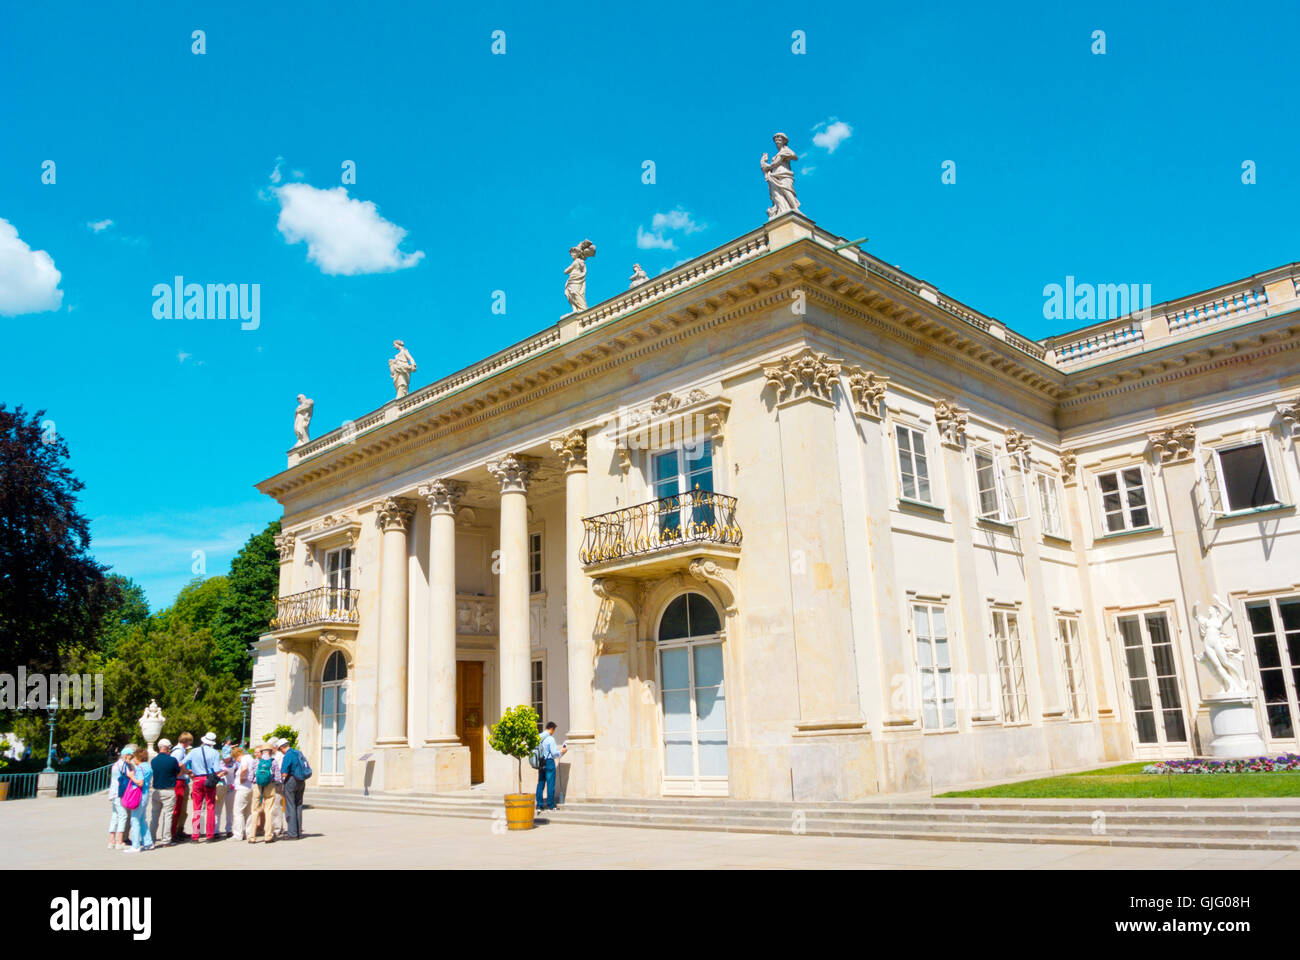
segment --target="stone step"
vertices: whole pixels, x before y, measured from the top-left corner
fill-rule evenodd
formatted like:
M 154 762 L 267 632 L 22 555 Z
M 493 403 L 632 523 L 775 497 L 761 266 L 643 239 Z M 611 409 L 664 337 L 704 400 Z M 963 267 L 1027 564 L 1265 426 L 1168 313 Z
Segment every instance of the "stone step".
M 803 826 L 801 835 L 827 837 L 874 839 L 917 839 L 960 842 L 1016 842 L 1127 846 L 1145 846 L 1226 849 L 1300 850 L 1300 830 L 1232 831 L 1202 830 L 1193 825 L 1160 825 L 1154 828 L 1128 829 L 1107 827 L 1107 833 L 1099 836 L 1078 828 L 1049 829 L 1033 823 L 1005 825 L 999 829 L 972 823 L 966 830 L 948 823 L 908 820 L 825 820 L 810 818 Z M 759 819 L 710 816 L 682 816 L 558 815 L 551 813 L 538 818 L 539 823 L 667 829 L 786 835 L 791 833 L 791 822 L 786 818 Z M 339 801 L 328 803 L 329 809 L 485 819 L 497 818 L 500 807 L 484 804 L 478 806 L 425 804 L 355 803 Z
M 1117 817 L 1107 817 L 1105 833 L 1100 837 L 1091 833 L 1091 821 L 1065 820 L 1049 822 L 1033 817 L 1007 818 L 1000 821 L 969 821 L 906 817 L 824 817 L 809 814 L 802 825 L 802 834 L 820 836 L 901 837 L 939 839 L 978 837 L 1005 840 L 1035 838 L 1084 843 L 1141 841 L 1142 845 L 1278 849 L 1300 849 L 1300 825 L 1277 826 L 1265 818 L 1229 826 L 1213 826 L 1191 817 L 1130 821 Z M 789 816 L 732 815 L 716 810 L 696 812 L 632 812 L 626 809 L 593 810 L 589 804 L 574 804 L 538 818 L 540 822 L 555 823 L 790 834 L 793 822 Z M 334 796 L 318 806 L 332 809 L 489 819 L 500 816 L 501 803 L 453 804 L 409 799 L 402 801 L 371 798 L 348 800 Z

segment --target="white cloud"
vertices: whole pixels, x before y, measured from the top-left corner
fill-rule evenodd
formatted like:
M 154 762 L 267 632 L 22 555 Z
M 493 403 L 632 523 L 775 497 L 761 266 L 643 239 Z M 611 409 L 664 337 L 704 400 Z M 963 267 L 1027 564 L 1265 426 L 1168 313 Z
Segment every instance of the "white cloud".
M 185 360 L 192 356 L 192 354 L 182 351 L 178 351 L 178 359 L 179 363 L 184 364 Z
M 57 310 L 61 306 L 63 293 L 58 287 L 62 277 L 49 254 L 42 250 L 34 251 L 20 239 L 16 228 L 6 220 L 0 218 L 0 317 Z
M 318 265 L 324 274 L 351 275 L 387 272 L 415 266 L 425 256 L 421 250 L 408 254 L 398 249 L 408 231 L 378 215 L 375 203 L 348 198 L 346 188 L 318 189 L 304 183 L 291 183 L 271 190 L 282 205 L 277 227 L 289 243 L 307 242 L 308 259 Z
M 646 231 L 643 226 L 637 225 L 637 249 L 658 249 L 673 250 L 677 249 L 674 241 L 670 238 L 666 238 L 660 233 Z
M 655 213 L 652 218 L 651 230 L 647 230 L 639 225 L 637 231 L 637 248 L 642 249 L 654 249 L 677 250 L 674 238 L 664 236 L 667 231 L 675 231 L 687 235 L 704 230 L 706 225 L 696 223 L 688 211 L 678 208 L 667 213 Z
M 115 222 L 110 219 L 100 220 L 102 221 L 88 222 L 87 225 L 94 233 L 99 233 L 113 226 Z
M 281 168 L 283 164 L 283 157 L 277 157 L 275 165 L 269 179 L 272 184 L 277 184 L 281 182 L 282 178 Z
M 833 153 L 843 141 L 849 138 L 853 131 L 849 124 L 832 118 L 831 121 L 820 123 L 813 129 L 818 131 L 813 135 L 813 141 L 816 146 L 826 149 L 828 153 Z

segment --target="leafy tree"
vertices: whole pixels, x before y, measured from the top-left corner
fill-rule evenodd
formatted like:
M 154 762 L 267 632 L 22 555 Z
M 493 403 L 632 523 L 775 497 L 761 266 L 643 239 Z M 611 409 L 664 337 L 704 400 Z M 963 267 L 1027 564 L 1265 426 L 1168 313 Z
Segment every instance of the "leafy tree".
M 99 649 L 107 656 L 113 656 L 117 644 L 130 628 L 147 620 L 150 614 L 143 588 L 129 578 L 116 574 L 112 574 L 107 578 L 116 589 L 117 597 L 105 614 L 99 636 Z
M 228 581 L 229 585 L 213 625 L 213 632 L 217 647 L 215 669 L 247 683 L 251 676 L 250 645 L 269 629 L 269 623 L 274 614 L 279 581 L 279 556 L 274 540 L 281 530 L 279 520 L 274 520 L 261 532 L 252 536 L 232 560 Z
M 539 717 L 531 705 L 521 705 L 512 709 L 507 709 L 498 723 L 490 727 L 489 745 L 495 750 L 517 760 L 517 776 L 518 792 L 522 792 L 522 759 L 530 754 L 540 743 L 540 734 L 538 730 Z
M 196 577 L 181 589 L 171 607 L 159 614 L 161 618 L 194 629 L 212 629 L 216 623 L 219 610 L 224 602 L 229 588 L 228 579 L 222 575 L 205 579 Z
M 42 426 L 45 410 L 28 416 L 20 405 L 12 410 L 0 402 L 0 670 L 14 672 L 20 663 L 30 670 L 59 671 L 63 660 L 74 651 L 94 644 L 119 587 L 105 578 L 105 568 L 89 556 L 90 533 L 87 519 L 78 510 L 77 495 L 84 487 L 68 467 L 69 451 L 63 437 Z
M 271 731 L 263 735 L 263 742 L 267 742 L 273 737 L 278 739 L 281 738 L 287 739 L 291 748 L 298 749 L 298 740 L 299 734 L 297 730 L 286 724 L 280 724 Z

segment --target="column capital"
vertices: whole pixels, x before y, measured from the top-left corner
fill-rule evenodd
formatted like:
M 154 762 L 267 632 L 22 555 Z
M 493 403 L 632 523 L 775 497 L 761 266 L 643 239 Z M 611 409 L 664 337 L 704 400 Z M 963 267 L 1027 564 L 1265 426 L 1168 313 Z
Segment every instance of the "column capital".
M 1189 422 L 1149 434 L 1149 441 L 1161 464 L 1168 464 L 1190 459 L 1195 443 L 1195 424 Z
M 540 462 L 538 458 L 524 455 L 511 453 L 499 458 L 488 461 L 486 468 L 499 481 L 501 493 L 526 493 L 528 485 Z
M 855 412 L 859 415 L 874 420 L 881 420 L 880 406 L 886 394 L 890 379 L 873 371 L 866 370 L 860 366 L 853 366 L 845 369 L 847 374 Z
M 945 399 L 937 399 L 934 404 L 936 423 L 943 442 L 953 446 L 960 446 L 966 435 L 969 411 L 959 406 L 955 400 Z
M 274 541 L 281 563 L 292 561 L 295 547 L 296 539 L 295 534 L 289 533 L 283 533 L 275 536 Z
M 407 500 L 395 498 L 387 498 L 375 503 L 373 508 L 376 514 L 376 521 L 382 531 L 397 530 L 404 532 L 408 530 L 415 512 L 415 504 Z
M 762 366 L 762 371 L 767 381 L 765 386 L 775 386 L 778 404 L 808 398 L 816 399 L 829 403 L 834 401 L 834 394 L 841 368 L 841 361 L 829 358 L 827 354 L 815 352 L 809 347 L 804 347 L 800 352 L 783 358 L 776 364 Z
M 417 488 L 418 495 L 426 500 L 432 514 L 453 515 L 469 486 L 468 482 L 448 479 L 433 479 Z
M 587 470 L 587 439 L 585 430 L 573 429 L 550 441 L 550 447 L 559 456 L 565 467 L 566 473 L 582 471 Z

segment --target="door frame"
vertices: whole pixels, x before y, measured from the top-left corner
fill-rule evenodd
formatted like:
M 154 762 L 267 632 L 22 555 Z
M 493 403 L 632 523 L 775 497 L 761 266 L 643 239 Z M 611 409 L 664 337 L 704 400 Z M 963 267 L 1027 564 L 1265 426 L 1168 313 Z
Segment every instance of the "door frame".
M 658 678 L 657 689 L 657 708 L 659 729 L 658 744 L 662 796 L 729 797 L 730 753 L 732 711 L 727 693 L 727 650 L 724 630 L 715 634 L 655 642 L 655 667 Z M 718 645 L 722 656 L 724 697 L 727 724 L 728 774 L 724 776 L 705 776 L 694 774 L 690 777 L 670 777 L 667 772 L 665 735 L 666 735 L 662 654 L 664 650 L 687 649 L 688 676 L 691 704 L 691 735 L 694 770 L 699 770 L 699 737 L 696 723 L 698 719 L 695 698 L 695 669 L 692 647 Z
M 1183 636 L 1175 604 L 1167 601 L 1143 606 L 1109 608 L 1105 611 L 1117 678 L 1120 686 L 1134 757 L 1138 759 L 1182 758 L 1194 750 L 1195 716 L 1189 709 L 1189 688 L 1183 662 Z M 1179 707 L 1184 726 L 1185 739 L 1181 741 L 1166 740 L 1163 714 L 1164 706 L 1159 694 L 1151 642 L 1145 619 L 1149 614 L 1163 614 L 1168 629 L 1180 702 Z M 1153 744 L 1140 742 L 1136 721 L 1136 711 L 1122 633 L 1119 626 L 1120 618 L 1137 617 L 1143 643 L 1142 650 L 1154 703 L 1160 703 L 1162 707 L 1154 712 L 1157 723 L 1157 741 Z

